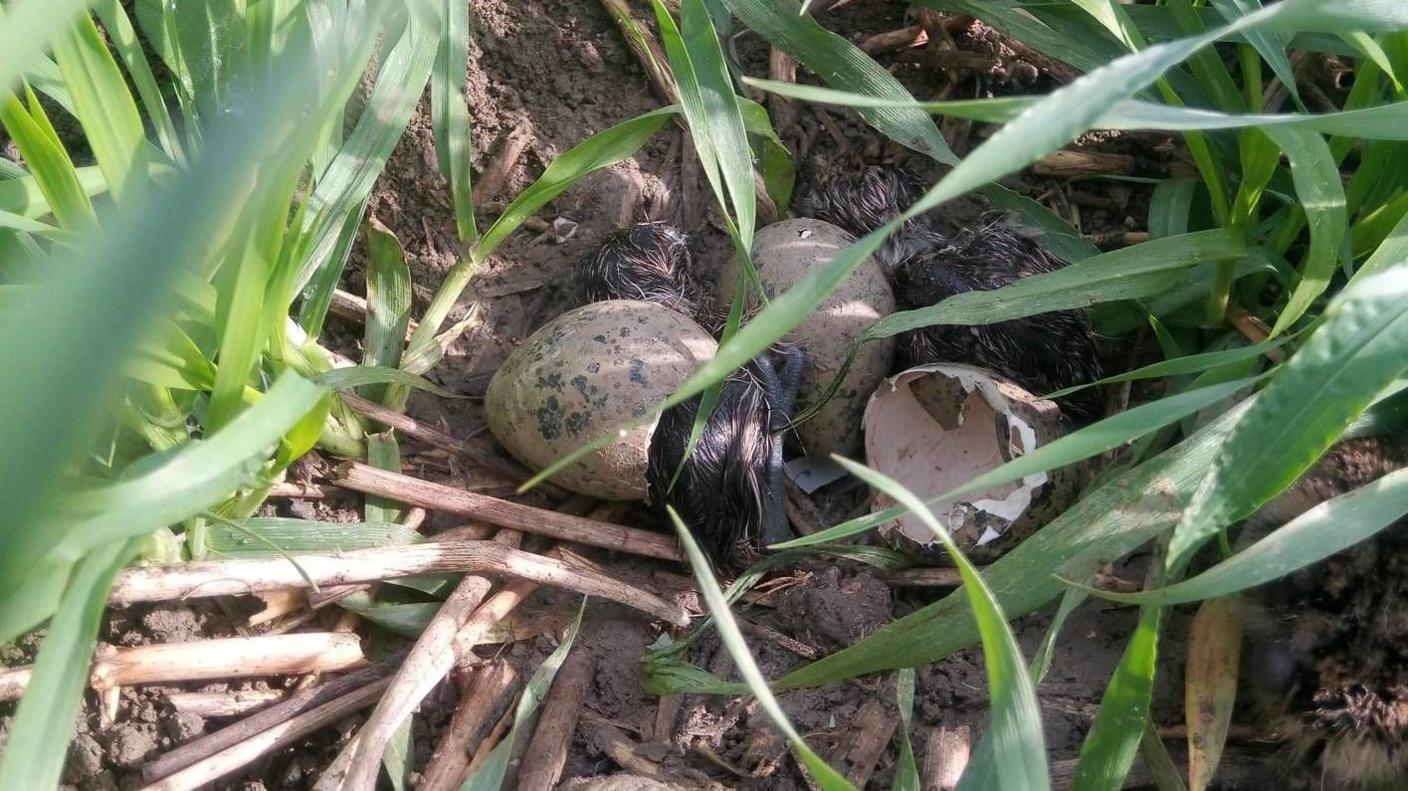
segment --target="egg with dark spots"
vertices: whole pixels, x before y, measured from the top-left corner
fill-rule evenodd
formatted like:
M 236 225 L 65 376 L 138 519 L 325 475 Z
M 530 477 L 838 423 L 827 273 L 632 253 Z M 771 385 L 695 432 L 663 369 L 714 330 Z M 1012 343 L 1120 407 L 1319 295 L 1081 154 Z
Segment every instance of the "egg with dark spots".
M 839 373 L 851 347 L 875 321 L 896 311 L 896 301 L 887 278 L 878 263 L 868 257 L 838 288 L 782 339 L 799 347 L 804 353 L 795 413 L 802 414 L 818 402 Z M 860 450 L 862 417 L 869 397 L 890 372 L 896 346 L 891 338 L 867 343 L 858 351 L 836 394 L 820 407 L 814 417 L 798 426 L 797 434 L 807 455 L 824 456 L 834 453 L 851 456 Z M 794 219 L 775 223 L 758 231 L 753 244 L 754 260 L 762 292 L 771 299 L 786 292 L 813 271 L 827 264 L 856 240 L 838 226 L 812 219 Z M 735 261 L 720 276 L 722 304 L 731 304 L 739 272 Z M 750 309 L 757 309 L 757 300 L 750 300 Z
M 630 300 L 613 300 L 589 304 L 564 314 L 532 334 L 499 368 L 485 393 L 487 427 L 502 446 L 531 469 L 544 469 L 578 448 L 653 410 L 718 350 L 715 340 L 691 319 L 654 303 Z M 631 500 L 645 497 L 648 448 L 655 426 L 654 421 L 619 434 L 611 442 L 580 459 L 552 478 L 554 483 L 577 492 L 605 499 Z M 620 338 L 620 343 L 608 343 L 607 338 Z M 630 325 L 638 329 L 622 333 Z

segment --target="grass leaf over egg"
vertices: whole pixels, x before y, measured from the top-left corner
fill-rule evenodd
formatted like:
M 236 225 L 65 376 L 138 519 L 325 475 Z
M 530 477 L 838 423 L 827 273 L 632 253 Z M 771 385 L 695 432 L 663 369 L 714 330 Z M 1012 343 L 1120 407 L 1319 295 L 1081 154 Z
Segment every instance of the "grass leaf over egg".
M 981 639 L 984 661 L 988 676 L 997 787 L 1030 789 L 1036 791 L 1050 787 L 1044 738 L 1034 685 L 1029 675 L 1014 635 L 1001 608 L 983 577 L 962 552 L 935 516 L 919 498 L 896 481 L 863 465 L 836 456 L 837 461 L 854 475 L 893 498 L 919 517 L 943 545 L 962 576 L 963 582 L 961 593 L 965 595 Z

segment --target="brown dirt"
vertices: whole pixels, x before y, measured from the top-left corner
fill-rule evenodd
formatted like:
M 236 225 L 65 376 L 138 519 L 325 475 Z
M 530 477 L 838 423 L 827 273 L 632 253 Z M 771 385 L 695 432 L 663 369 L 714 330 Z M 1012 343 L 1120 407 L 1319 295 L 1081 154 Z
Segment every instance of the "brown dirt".
M 558 154 L 588 135 L 660 105 L 613 23 L 592 0 L 473 0 L 474 30 L 469 73 L 476 174 L 483 173 L 508 132 L 526 129 L 530 142 L 499 193 L 478 208 L 481 229 Z M 521 231 L 500 248 L 470 286 L 451 318 L 479 304 L 483 319 L 456 344 L 432 376 L 451 389 L 475 394 L 518 341 L 576 300 L 571 277 L 576 259 L 615 227 L 650 216 L 683 220 L 686 195 L 710 208 L 708 187 L 681 164 L 685 133 L 670 125 L 632 160 L 587 178 L 539 215 L 575 221 L 576 234 L 559 243 Z M 661 635 L 660 627 L 617 605 L 594 603 L 589 609 L 578 649 L 593 653 L 597 668 L 584 705 L 647 742 L 641 750 L 684 788 L 806 789 L 777 732 L 752 700 L 685 695 L 668 733 L 653 733 L 660 701 L 642 689 L 640 657 Z M 852 643 L 929 599 L 919 591 L 893 589 L 866 569 L 835 563 L 806 567 L 764 606 L 742 606 L 740 614 L 823 654 Z M 76 727 L 64 783 L 82 789 L 135 788 L 135 769 L 152 756 L 224 724 L 173 713 L 166 696 L 175 691 L 282 687 L 292 680 L 127 689 L 115 724 L 101 729 L 92 699 Z M 428 107 L 424 102 L 395 151 L 370 205 L 370 214 L 397 233 L 409 257 L 420 312 L 457 255 L 453 215 L 436 165 Z M 1069 620 L 1040 695 L 1052 760 L 1074 759 L 1134 620 L 1134 613 L 1087 602 Z M 818 171 L 846 160 L 903 160 L 930 177 L 938 170 L 884 141 L 848 113 L 802 109 L 779 133 L 801 154 L 800 195 Z M 980 652 L 973 649 L 919 670 L 915 744 L 923 761 L 923 733 L 932 727 L 969 725 L 977 738 L 987 723 L 987 685 Z M 235 635 L 251 607 L 246 601 L 133 607 L 110 614 L 101 639 L 120 646 Z M 781 705 L 823 755 L 834 755 L 863 706 L 876 700 L 893 716 L 894 676 L 885 674 L 818 689 L 784 692 Z M 1023 177 L 1011 185 L 1070 214 L 1081 193 L 1097 197 L 1076 215 L 1084 232 L 1101 233 L 1135 226 L 1147 196 L 1125 185 Z M 1050 77 L 1025 71 L 948 74 L 917 57 L 891 55 L 881 57 L 920 98 L 1049 89 Z M 354 729 L 355 719 L 314 735 L 218 787 L 260 789 L 308 787 Z M 902 3 L 853 2 L 822 18 L 825 24 L 853 38 L 906 25 Z M 1182 617 L 1166 627 L 1155 711 L 1160 722 L 1180 721 Z M 416 394 L 411 413 L 466 439 L 483 425 L 477 401 L 444 401 Z M 441 683 L 415 718 L 415 769 L 422 768 L 454 709 L 453 684 Z M 621 771 L 584 729 L 572 744 L 563 778 L 602 776 Z M 332 521 L 357 519 L 356 499 L 277 502 L 268 512 Z M 716 263 L 727 245 L 716 210 L 709 208 L 689 231 L 699 260 Z M 776 677 L 805 662 L 791 647 L 755 634 L 750 641 L 766 674 Z M 455 462 L 407 443 L 408 467 L 427 477 L 453 481 L 460 475 Z M 576 604 L 569 596 L 544 592 L 525 608 L 541 622 L 561 625 Z M 502 648 L 526 678 L 554 645 L 540 636 Z M 707 637 L 694 649 L 691 661 L 730 678 L 734 667 L 716 638 Z M 1029 656 L 1046 630 L 1052 609 L 1018 620 L 1019 640 Z M 749 33 L 735 42 L 748 72 L 765 75 L 767 48 Z M 330 341 L 354 357 L 361 328 L 333 320 Z M 989 30 L 956 36 L 959 49 L 1002 54 Z M 355 249 L 344 286 L 356 294 L 364 291 L 364 250 Z M 944 126 L 961 154 L 980 141 L 985 129 Z M 33 637 L 0 651 L 0 666 L 31 661 Z M 889 787 L 895 754 L 893 742 L 880 758 L 870 787 Z M 944 209 L 949 222 L 960 225 L 985 207 L 966 199 Z M 649 576 L 658 566 L 632 562 L 624 573 Z M 13 709 L 0 706 L 1 744 Z M 429 532 L 457 522 L 433 515 Z M 330 628 L 333 611 L 310 628 Z M 1112 151 L 1126 150 L 1127 141 L 1106 141 Z

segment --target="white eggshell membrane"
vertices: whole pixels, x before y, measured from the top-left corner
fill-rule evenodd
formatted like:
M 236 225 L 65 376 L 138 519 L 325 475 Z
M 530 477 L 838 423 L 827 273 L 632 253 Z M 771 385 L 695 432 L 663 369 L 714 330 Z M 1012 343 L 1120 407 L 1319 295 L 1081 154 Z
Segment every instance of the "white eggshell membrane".
M 535 470 L 544 469 L 562 457 L 614 430 L 615 439 L 564 469 L 551 480 L 568 489 L 597 498 L 619 500 L 642 499 L 646 494 L 647 449 L 657 420 L 622 432 L 617 430 L 656 407 L 718 350 L 715 340 L 691 319 L 654 303 L 630 300 L 614 300 L 589 304 L 563 314 L 535 332 L 512 353 L 495 374 L 485 395 L 486 422 L 497 441 L 521 462 Z
M 1041 399 L 978 368 L 953 363 L 916 367 L 887 380 L 871 397 L 864 416 L 866 456 L 869 466 L 894 478 L 926 501 L 960 486 L 1009 460 L 1031 452 L 1060 433 L 1059 412 L 1053 403 Z M 982 490 L 930 505 L 933 512 L 965 551 L 984 547 L 1003 538 L 1014 524 L 1021 522 L 1051 479 L 1039 472 L 1012 483 Z M 879 528 L 881 536 L 936 549 L 938 541 L 917 516 L 910 514 Z M 876 512 L 896 505 L 891 498 L 879 493 L 872 508 Z

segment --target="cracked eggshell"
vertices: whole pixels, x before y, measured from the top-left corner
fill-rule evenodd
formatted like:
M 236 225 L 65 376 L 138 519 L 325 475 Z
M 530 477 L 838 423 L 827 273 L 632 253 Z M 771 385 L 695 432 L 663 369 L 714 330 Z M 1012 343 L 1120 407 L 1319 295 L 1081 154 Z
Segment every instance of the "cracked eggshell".
M 718 350 L 715 340 L 691 319 L 656 304 L 630 300 L 596 302 L 567 312 L 536 331 L 510 355 L 491 380 L 484 399 L 488 427 L 499 443 L 531 469 L 541 470 L 577 448 L 653 409 Z M 586 456 L 552 478 L 554 484 L 600 499 L 627 500 L 645 498 L 647 453 L 655 421 L 622 433 L 612 442 Z
M 783 339 L 799 346 L 805 354 L 795 412 L 799 414 L 820 398 L 841 368 L 851 346 L 872 323 L 896 310 L 895 297 L 883 269 L 870 257 L 821 304 Z M 806 454 L 825 457 L 833 453 L 850 455 L 861 449 L 861 420 L 869 396 L 891 371 L 896 346 L 892 338 L 867 343 L 859 352 L 837 392 L 814 417 L 796 429 Z M 769 299 L 782 294 L 815 269 L 827 263 L 856 239 L 835 225 L 812 219 L 793 219 L 775 223 L 758 231 L 753 242 L 754 260 L 762 289 Z M 733 260 L 720 276 L 723 304 L 731 304 L 738 277 L 738 263 Z
M 892 477 L 926 500 L 961 486 L 974 477 L 1059 438 L 1065 432 L 1058 406 L 982 369 L 953 363 L 915 367 L 887 380 L 871 398 L 864 417 L 867 464 Z M 1071 504 L 1079 487 L 1079 467 L 1064 467 L 932 505 L 932 511 L 971 560 L 983 563 L 995 560 Z M 916 516 L 907 515 L 878 529 L 894 547 L 933 557 L 943 555 L 942 545 Z M 881 511 L 896 504 L 883 494 L 876 496 L 872 511 Z

